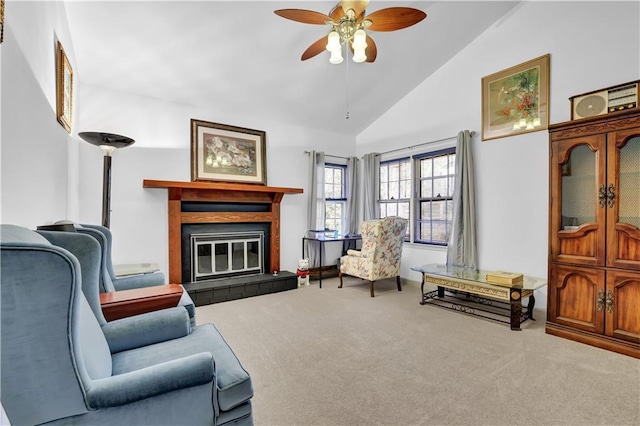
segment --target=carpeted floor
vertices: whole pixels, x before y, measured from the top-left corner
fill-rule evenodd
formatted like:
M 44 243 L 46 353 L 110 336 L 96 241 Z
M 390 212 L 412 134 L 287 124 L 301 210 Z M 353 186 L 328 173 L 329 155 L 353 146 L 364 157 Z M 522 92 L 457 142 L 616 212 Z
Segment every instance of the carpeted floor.
M 255 425 L 640 425 L 640 360 L 544 334 L 545 306 L 535 309 L 536 322 L 526 321 L 521 332 L 511 330 L 507 325 L 432 306 L 420 306 L 420 290 L 406 285 L 399 293 L 393 279 L 376 283 L 376 298 L 369 298 L 369 286 L 359 279 L 347 278 L 343 289 L 337 289 L 338 281 L 334 278 L 323 281 L 322 290 L 314 280 L 311 286 L 285 292 L 199 307 L 196 314 L 199 323 L 214 322 L 252 377 L 255 390 L 253 406 Z

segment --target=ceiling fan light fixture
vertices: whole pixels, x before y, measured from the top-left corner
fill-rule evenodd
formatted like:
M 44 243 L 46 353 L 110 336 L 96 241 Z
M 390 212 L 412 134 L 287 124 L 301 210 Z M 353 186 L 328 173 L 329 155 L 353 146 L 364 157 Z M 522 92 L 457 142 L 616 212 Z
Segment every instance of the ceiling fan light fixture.
M 327 40 L 326 50 L 333 53 L 334 52 L 338 51 L 339 53 L 341 50 L 341 46 L 340 37 L 339 33 L 335 30 L 334 30 L 329 33 Z
M 359 63 L 366 61 L 367 57 L 366 58 L 365 50 L 367 46 L 366 39 L 366 34 L 364 30 L 358 29 L 354 34 L 352 45 L 354 51 L 353 60 L 354 62 Z
M 365 61 L 366 61 L 367 57 L 365 53 L 365 49 L 363 48 L 361 49 L 354 49 L 353 61 L 357 63 L 361 63 Z
M 366 34 L 364 30 L 362 29 L 358 29 L 354 34 L 353 41 L 352 45 L 354 49 L 365 48 L 366 48 L 367 45 L 366 40 Z
M 339 64 L 343 62 L 343 57 L 341 53 L 341 50 L 331 51 L 330 63 L 333 64 Z

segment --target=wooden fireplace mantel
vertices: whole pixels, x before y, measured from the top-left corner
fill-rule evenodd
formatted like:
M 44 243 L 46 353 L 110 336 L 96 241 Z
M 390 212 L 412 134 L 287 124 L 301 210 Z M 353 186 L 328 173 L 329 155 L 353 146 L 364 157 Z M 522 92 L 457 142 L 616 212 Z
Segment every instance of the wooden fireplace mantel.
M 253 184 L 210 182 L 193 182 L 150 180 L 144 179 L 143 188 L 161 188 L 168 189 L 169 283 L 182 283 L 182 263 L 181 228 L 182 224 L 207 223 L 239 223 L 258 222 L 270 224 L 270 272 L 280 271 L 280 204 L 284 194 L 298 194 L 303 192 L 302 188 L 273 187 Z M 182 212 L 182 201 L 236 203 L 258 203 L 271 205 L 267 212 Z

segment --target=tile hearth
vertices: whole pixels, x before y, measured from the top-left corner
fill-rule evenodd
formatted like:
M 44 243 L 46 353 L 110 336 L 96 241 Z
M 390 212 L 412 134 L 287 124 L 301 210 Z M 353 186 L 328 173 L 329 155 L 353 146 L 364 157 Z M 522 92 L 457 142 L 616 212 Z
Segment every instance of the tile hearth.
M 207 305 L 227 301 L 272 293 L 290 290 L 297 289 L 297 275 L 288 271 L 280 271 L 277 276 L 270 274 L 260 274 L 204 281 L 200 281 L 195 283 L 184 283 L 183 286 L 197 306 Z

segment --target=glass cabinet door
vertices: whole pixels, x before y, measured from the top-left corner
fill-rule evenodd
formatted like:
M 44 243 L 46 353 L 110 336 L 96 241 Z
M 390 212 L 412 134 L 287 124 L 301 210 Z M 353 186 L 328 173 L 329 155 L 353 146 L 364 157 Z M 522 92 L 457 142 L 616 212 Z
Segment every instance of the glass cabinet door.
M 617 132 L 609 137 L 608 162 L 607 209 L 608 210 L 607 259 L 608 266 L 630 269 L 640 269 L 640 129 L 635 129 L 630 131 Z
M 561 165 L 562 205 L 561 230 L 568 231 L 577 230 L 581 225 L 592 224 L 596 222 L 596 186 L 597 182 L 596 175 L 596 154 L 585 143 L 574 147 L 570 150 L 567 162 Z
M 551 219 L 555 235 L 551 234 L 552 260 L 556 261 L 587 265 L 604 265 L 605 255 L 605 246 L 603 242 L 605 237 L 606 215 L 603 193 L 606 186 L 606 138 L 603 134 L 555 142 L 553 147 L 552 158 L 552 198 Z

